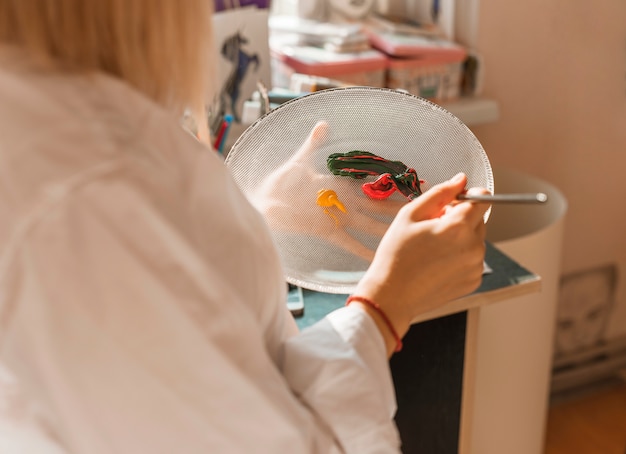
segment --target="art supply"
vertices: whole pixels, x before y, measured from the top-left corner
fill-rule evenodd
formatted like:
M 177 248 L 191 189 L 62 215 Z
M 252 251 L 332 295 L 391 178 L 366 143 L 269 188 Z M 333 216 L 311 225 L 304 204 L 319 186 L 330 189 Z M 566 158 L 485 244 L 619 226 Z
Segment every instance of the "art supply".
M 291 165 L 294 153 L 307 143 L 306 174 L 310 171 L 310 178 L 294 181 L 285 197 L 285 208 L 271 215 L 273 223 L 272 232 L 279 251 L 287 279 L 302 287 L 325 293 L 351 294 L 367 269 L 384 232 L 403 203 L 403 197 L 394 197 L 383 201 L 370 199 L 362 194 L 362 180 L 333 175 L 327 168 L 327 159 L 331 154 L 348 150 L 369 150 L 392 161 L 398 161 L 416 169 L 419 175 L 432 186 L 444 181 L 462 171 L 467 177 L 466 188 L 482 187 L 494 193 L 493 175 L 487 155 L 471 130 L 452 114 L 440 106 L 413 95 L 390 89 L 370 87 L 348 87 L 320 91 L 297 98 L 278 106 L 245 130 L 229 151 L 224 162 L 242 191 L 254 197 L 270 178 L 280 175 L 286 164 Z M 340 219 L 339 225 L 325 221 L 324 208 L 316 205 L 316 193 L 320 188 L 335 189 L 346 209 L 346 214 L 335 207 L 326 208 Z M 319 218 L 302 217 L 304 209 L 314 215 L 318 209 Z M 308 140 L 315 127 L 318 133 L 312 142 Z M 483 216 L 488 221 L 491 208 Z M 321 121 L 326 127 L 317 128 Z
M 328 189 L 320 189 L 317 193 L 316 203 L 320 206 L 324 208 L 324 213 L 331 217 L 335 222 L 338 227 L 339 223 L 339 219 L 332 213 L 327 209 L 334 206 L 344 213 L 347 212 L 343 203 L 339 200 L 335 191 Z
M 214 140 L 213 144 L 213 148 L 219 153 L 223 152 L 224 145 L 226 141 L 228 131 L 232 122 L 234 118 L 231 114 L 226 114 L 223 118 Z
M 327 157 L 327 167 L 335 175 L 347 176 L 357 179 L 362 179 L 369 175 L 378 177 L 374 182 L 370 182 L 362 184 L 362 190 L 368 197 L 379 200 L 386 199 L 397 190 L 409 199 L 413 199 L 421 194 L 420 181 L 415 170 L 398 161 L 389 160 L 367 151 L 355 150 L 343 153 L 333 153 Z
M 548 198 L 545 193 L 524 193 L 518 194 L 513 193 L 509 194 L 461 194 L 456 198 L 459 200 L 463 200 L 490 203 L 512 203 L 535 204 L 539 204 L 547 202 Z
M 338 198 L 336 193 L 334 190 L 326 189 L 320 189 L 317 194 L 316 203 L 323 207 L 328 207 L 335 206 L 342 212 L 346 213 L 346 209 L 342 202 Z
M 228 122 L 224 119 L 221 123 L 216 136 L 213 143 L 213 147 L 216 151 L 219 150 L 219 146 L 221 143 L 225 132 L 228 126 Z
M 220 143 L 219 142 L 217 150 L 219 154 L 223 154 L 225 144 L 227 140 L 229 130 L 233 121 L 233 116 L 229 114 L 228 114 L 224 116 L 224 121 L 226 125 L 223 131 Z

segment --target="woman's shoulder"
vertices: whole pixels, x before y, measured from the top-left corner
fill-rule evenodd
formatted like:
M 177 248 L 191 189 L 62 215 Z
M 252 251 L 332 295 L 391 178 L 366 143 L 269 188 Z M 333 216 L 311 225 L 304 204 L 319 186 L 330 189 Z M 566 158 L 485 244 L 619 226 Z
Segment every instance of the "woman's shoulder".
M 115 196 L 114 188 L 125 187 L 145 201 L 160 206 L 181 204 L 181 192 L 189 183 L 190 171 L 201 154 L 207 154 L 208 150 L 182 128 L 177 118 L 122 81 L 104 74 L 81 75 L 29 70 L 19 65 L 0 66 L 0 174 L 4 183 L 0 186 L 0 220 L 5 221 L 0 228 L 0 250 L 17 225 L 45 208 L 49 209 L 52 199 L 56 207 L 71 195 L 89 191 L 90 197 L 105 200 Z M 72 200 L 89 203 L 90 198 L 80 197 Z M 219 162 L 213 162 L 215 167 L 221 167 Z
M 143 168 L 159 166 L 172 172 L 191 154 L 203 148 L 192 136 L 184 131 L 175 115 L 155 103 L 123 81 L 105 74 L 77 74 L 32 69 L 21 64 L 0 66 L 0 173 L 16 176 L 5 181 L 14 195 L 36 192 L 49 185 L 58 185 L 85 175 L 94 174 L 93 170 L 116 160 Z

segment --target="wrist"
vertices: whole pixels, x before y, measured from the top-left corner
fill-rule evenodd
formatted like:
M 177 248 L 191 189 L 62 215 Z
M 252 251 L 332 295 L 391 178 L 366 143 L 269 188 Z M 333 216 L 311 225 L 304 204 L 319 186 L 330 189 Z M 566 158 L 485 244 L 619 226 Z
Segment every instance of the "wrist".
M 384 341 L 388 357 L 402 349 L 402 338 L 408 329 L 397 328 L 394 322 L 379 304 L 369 299 L 359 295 L 350 295 L 346 301 L 346 305 L 356 305 L 369 315 L 376 325 Z

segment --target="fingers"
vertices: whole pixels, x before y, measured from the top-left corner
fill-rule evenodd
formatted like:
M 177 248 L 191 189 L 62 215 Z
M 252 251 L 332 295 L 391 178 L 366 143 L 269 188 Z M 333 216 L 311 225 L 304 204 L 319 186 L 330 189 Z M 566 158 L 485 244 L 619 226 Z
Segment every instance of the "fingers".
M 484 224 L 484 216 L 490 205 L 486 203 L 479 203 L 471 201 L 464 201 L 457 204 L 446 212 L 446 216 L 459 216 L 472 225 L 480 226 Z M 487 194 L 490 192 L 483 188 L 472 188 L 467 191 L 468 194 Z
M 485 251 L 484 233 L 486 229 L 483 219 L 488 204 L 456 200 L 459 193 L 464 193 L 468 178 L 462 173 L 450 180 L 435 186 L 401 209 L 379 244 L 374 260 L 359 287 L 376 299 L 395 320 L 410 322 L 417 315 L 434 308 L 438 305 L 469 293 L 476 289 L 482 280 L 483 262 Z M 485 193 L 486 189 L 473 189 L 469 192 Z
M 300 148 L 297 150 L 292 159 L 296 161 L 302 161 L 306 160 L 325 139 L 328 133 L 329 127 L 328 123 L 324 121 L 321 121 L 316 124 L 307 138 Z
M 464 222 L 477 226 L 483 223 L 484 215 L 489 208 L 489 204 L 469 201 L 458 202 L 457 196 L 462 193 L 486 194 L 490 192 L 483 188 L 472 188 L 466 191 L 464 189 L 467 182 L 467 177 L 461 172 L 451 179 L 435 186 L 407 205 L 406 209 L 410 212 L 410 219 L 415 222 L 444 216 L 447 218 L 457 217 Z
M 449 180 L 434 186 L 413 201 L 407 205 L 405 209 L 409 211 L 411 220 L 416 222 L 424 220 L 431 219 L 441 216 L 447 206 L 456 200 L 457 195 L 464 191 L 464 188 L 467 182 L 466 174 L 460 173 Z

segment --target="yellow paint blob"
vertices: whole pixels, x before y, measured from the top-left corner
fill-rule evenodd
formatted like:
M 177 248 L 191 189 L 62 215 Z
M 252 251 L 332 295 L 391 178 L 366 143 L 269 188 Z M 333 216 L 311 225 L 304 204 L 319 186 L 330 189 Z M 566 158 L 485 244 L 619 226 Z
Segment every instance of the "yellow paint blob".
M 342 202 L 340 202 L 335 191 L 328 189 L 320 189 L 317 194 L 317 199 L 316 201 L 319 206 L 325 207 L 329 207 L 336 206 L 340 210 L 346 214 L 346 209 Z
M 324 213 L 328 215 L 334 219 L 336 225 L 339 226 L 339 221 L 337 217 L 327 209 L 334 206 L 338 208 L 342 212 L 346 213 L 345 207 L 341 201 L 340 202 L 335 191 L 328 189 L 320 189 L 317 194 L 316 203 L 320 206 L 325 208 Z

